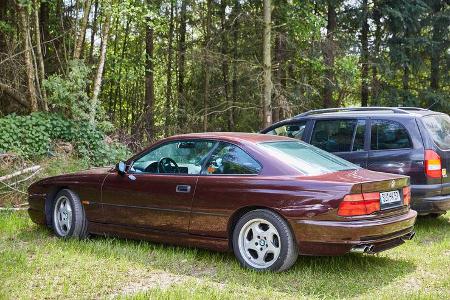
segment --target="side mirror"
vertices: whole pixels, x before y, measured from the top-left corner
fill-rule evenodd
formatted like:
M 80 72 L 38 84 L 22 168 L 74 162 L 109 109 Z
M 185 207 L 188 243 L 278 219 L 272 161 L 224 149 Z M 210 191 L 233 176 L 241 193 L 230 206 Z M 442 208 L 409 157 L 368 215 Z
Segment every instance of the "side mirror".
M 116 170 L 120 175 L 124 175 L 126 172 L 126 166 L 125 162 L 121 161 L 120 162 L 116 164 Z

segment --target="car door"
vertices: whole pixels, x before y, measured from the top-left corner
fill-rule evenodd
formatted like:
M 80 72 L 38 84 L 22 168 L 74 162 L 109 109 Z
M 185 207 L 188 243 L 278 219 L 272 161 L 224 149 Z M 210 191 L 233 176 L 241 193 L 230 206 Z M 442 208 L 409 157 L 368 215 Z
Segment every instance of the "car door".
M 227 234 L 229 217 L 239 207 L 246 205 L 249 188 L 254 186 L 256 178 L 262 168 L 260 164 L 246 152 L 236 145 L 224 142 L 221 142 L 206 161 L 204 169 L 201 176 L 199 177 L 193 203 L 190 228 L 189 233 L 197 235 L 207 235 L 222 238 L 228 238 Z
M 367 167 L 368 154 L 367 131 L 367 123 L 366 119 L 318 119 L 314 123 L 309 143 L 315 146 L 349 161 L 364 168 Z
M 180 232 L 188 232 L 192 200 L 203 160 L 217 142 L 200 140 L 194 141 L 179 140 L 166 143 L 148 151 L 139 156 L 129 168 L 127 174 L 121 175 L 117 173 L 112 173 L 106 178 L 102 188 L 102 200 L 104 219 L 106 223 L 113 224 L 142 227 L 157 230 Z

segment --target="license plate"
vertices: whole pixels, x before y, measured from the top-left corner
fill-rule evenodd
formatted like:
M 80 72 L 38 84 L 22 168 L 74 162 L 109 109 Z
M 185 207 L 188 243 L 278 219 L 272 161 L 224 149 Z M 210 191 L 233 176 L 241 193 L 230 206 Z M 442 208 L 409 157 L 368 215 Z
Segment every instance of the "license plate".
M 395 190 L 397 191 L 384 192 L 380 193 L 380 205 L 381 209 L 387 209 L 393 207 L 398 206 L 402 204 L 402 200 L 399 191 Z

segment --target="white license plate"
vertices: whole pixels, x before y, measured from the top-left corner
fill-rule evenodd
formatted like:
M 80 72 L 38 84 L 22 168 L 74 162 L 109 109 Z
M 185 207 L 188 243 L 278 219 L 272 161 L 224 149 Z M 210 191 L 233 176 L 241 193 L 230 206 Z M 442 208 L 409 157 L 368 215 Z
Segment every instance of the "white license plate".
M 391 191 L 389 192 L 384 192 L 380 193 L 380 203 L 381 205 L 385 205 L 392 204 L 397 202 L 401 202 L 401 199 L 399 191 Z

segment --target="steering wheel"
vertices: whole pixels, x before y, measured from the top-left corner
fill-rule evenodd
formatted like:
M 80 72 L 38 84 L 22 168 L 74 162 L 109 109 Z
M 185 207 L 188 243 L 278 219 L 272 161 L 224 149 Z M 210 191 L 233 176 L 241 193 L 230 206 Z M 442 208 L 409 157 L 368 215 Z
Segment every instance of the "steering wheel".
M 164 157 L 160 159 L 158 163 L 158 173 L 180 173 L 179 167 L 178 166 L 176 162 L 172 159 L 168 157 Z M 174 168 L 175 170 L 175 172 L 171 172 Z

